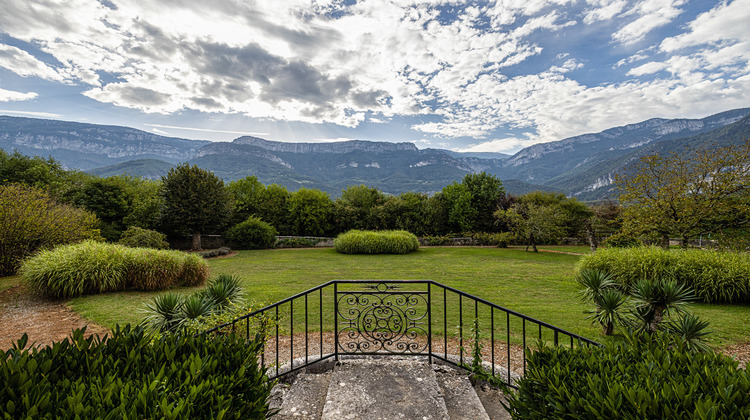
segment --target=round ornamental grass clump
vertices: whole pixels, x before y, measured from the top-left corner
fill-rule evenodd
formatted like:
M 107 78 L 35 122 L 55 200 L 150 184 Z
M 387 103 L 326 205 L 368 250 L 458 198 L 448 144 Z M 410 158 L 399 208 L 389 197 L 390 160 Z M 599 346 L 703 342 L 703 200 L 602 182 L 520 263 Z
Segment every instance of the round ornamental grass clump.
M 419 247 L 419 243 L 416 236 L 406 231 L 369 231 L 351 230 L 338 236 L 334 241 L 334 247 L 337 252 L 347 254 L 404 254 L 416 251 Z
M 750 254 L 744 253 L 700 250 L 665 250 L 655 247 L 635 247 L 631 248 L 611 248 L 599 249 L 596 253 L 583 257 L 576 268 L 579 273 L 587 270 L 602 271 L 610 274 L 616 282 L 629 288 L 642 279 L 672 281 L 693 289 L 700 300 L 707 303 L 750 303 Z
M 156 250 L 147 248 L 131 248 L 120 245 L 91 241 L 78 243 L 43 251 L 24 261 L 20 271 L 22 279 L 36 292 L 46 296 L 58 298 L 68 298 L 88 294 L 103 293 L 131 289 L 150 291 L 159 290 L 181 285 L 192 286 L 205 282 L 208 276 L 208 265 L 201 257 L 177 251 Z

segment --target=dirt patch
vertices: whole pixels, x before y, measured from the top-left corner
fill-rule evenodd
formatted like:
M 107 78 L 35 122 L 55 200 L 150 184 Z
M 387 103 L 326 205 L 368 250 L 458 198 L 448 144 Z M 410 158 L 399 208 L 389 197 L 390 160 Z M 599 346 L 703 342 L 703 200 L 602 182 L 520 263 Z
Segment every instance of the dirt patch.
M 724 347 L 718 351 L 724 354 L 732 357 L 739 362 L 739 368 L 747 368 L 748 363 L 750 363 L 750 342 L 745 342 L 747 343 L 736 344 Z
M 0 313 L 2 313 L 2 321 L 0 325 L 0 349 L 8 350 L 24 333 L 28 333 L 29 341 L 28 348 L 31 344 L 38 345 L 48 345 L 55 341 L 60 341 L 69 336 L 72 330 L 87 326 L 87 335 L 94 334 L 102 335 L 110 331 L 106 328 L 92 323 L 82 318 L 68 307 L 61 301 L 53 301 L 31 295 L 22 285 L 0 291 Z

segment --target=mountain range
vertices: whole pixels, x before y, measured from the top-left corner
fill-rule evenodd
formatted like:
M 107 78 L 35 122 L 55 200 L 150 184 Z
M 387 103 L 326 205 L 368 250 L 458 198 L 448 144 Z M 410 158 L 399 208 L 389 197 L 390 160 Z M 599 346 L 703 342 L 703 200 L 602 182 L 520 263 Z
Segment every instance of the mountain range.
M 0 147 L 8 151 L 16 150 L 28 155 L 52 156 L 67 168 L 83 170 L 101 176 L 124 174 L 157 179 L 177 163 L 188 162 L 210 170 L 228 182 L 254 174 L 263 184 L 277 183 L 290 189 L 317 188 L 336 196 L 349 185 L 366 184 L 391 194 L 412 191 L 434 193 L 453 181 L 459 181 L 466 173 L 485 171 L 503 179 L 508 193 L 519 194 L 535 190 L 562 192 L 586 201 L 613 196 L 613 177 L 635 160 L 648 153 L 681 152 L 686 147 L 698 148 L 744 141 L 750 137 L 750 107 L 723 112 L 701 119 L 650 119 L 642 122 L 528 147 L 511 156 L 498 153 L 466 153 L 437 149 L 418 149 L 414 144 L 354 140 L 329 143 L 295 143 L 271 141 L 251 136 L 240 137 L 230 142 L 213 142 L 161 136 L 132 128 L 19 117 L 0 116 Z

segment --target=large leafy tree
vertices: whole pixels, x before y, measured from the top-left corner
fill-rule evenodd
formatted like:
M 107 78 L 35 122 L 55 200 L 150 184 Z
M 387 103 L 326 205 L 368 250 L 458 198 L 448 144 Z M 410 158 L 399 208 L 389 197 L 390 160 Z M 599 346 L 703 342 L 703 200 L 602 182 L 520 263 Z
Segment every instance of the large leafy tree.
M 231 196 L 225 187 L 224 182 L 210 171 L 185 163 L 170 169 L 166 176 L 162 177 L 163 186 L 162 191 L 163 201 L 161 211 L 162 222 L 173 229 L 186 228 L 193 234 L 192 250 L 201 250 L 201 233 L 208 231 L 220 231 L 230 218 L 233 207 Z
M 505 192 L 501 180 L 493 175 L 483 172 L 478 173 L 471 173 L 464 176 L 462 183 L 470 195 L 470 204 L 475 212 L 472 222 L 472 230 L 479 231 L 488 232 L 493 230 L 495 225 L 495 219 L 492 214 L 497 210 L 505 196 Z
M 500 224 L 508 226 L 517 239 L 527 244 L 526 251 L 531 246 L 534 252 L 538 252 L 537 245 L 543 243 L 553 241 L 565 235 L 564 217 L 559 205 L 541 204 L 531 200 L 518 199 L 509 209 L 498 209 L 494 214 Z
M 624 207 L 624 230 L 635 233 L 657 232 L 662 237 L 662 247 L 668 249 L 670 235 L 677 235 L 681 240 L 682 246 L 686 247 L 689 239 L 727 229 L 747 226 L 750 221 L 750 141 L 743 144 L 709 148 L 665 155 L 653 154 L 642 157 L 624 174 L 619 175 L 616 180 L 620 193 L 620 200 Z
M 332 227 L 331 223 L 333 204 L 327 193 L 319 190 L 302 188 L 292 194 L 288 201 L 289 205 L 289 219 L 292 231 L 296 235 L 320 236 L 331 232 Z
M 383 205 L 386 200 L 385 195 L 377 189 L 363 185 L 356 185 L 348 187 L 342 191 L 342 195 L 334 202 L 334 211 L 337 228 L 343 231 L 354 229 L 377 229 L 382 227 L 378 215 L 377 208 Z

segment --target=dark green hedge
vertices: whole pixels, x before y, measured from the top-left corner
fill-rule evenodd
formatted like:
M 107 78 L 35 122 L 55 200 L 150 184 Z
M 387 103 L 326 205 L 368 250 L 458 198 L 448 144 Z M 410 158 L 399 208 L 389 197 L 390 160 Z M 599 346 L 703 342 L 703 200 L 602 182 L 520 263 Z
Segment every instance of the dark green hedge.
M 272 226 L 257 217 L 251 216 L 248 219 L 232 227 L 225 233 L 225 237 L 231 241 L 239 249 L 259 249 L 272 248 L 276 241 L 277 230 Z
M 18 347 L 7 351 L 0 350 L 0 419 L 145 419 L 149 418 L 172 419 L 264 419 L 268 410 L 266 401 L 271 389 L 257 362 L 261 342 L 257 339 L 249 342 L 231 337 L 201 337 L 166 335 L 154 341 L 139 327 L 131 330 L 129 326 L 121 330 L 116 328 L 109 339 L 84 338 L 84 330 L 74 331 L 72 338 L 40 349 L 23 350 L 25 335 Z
M 544 348 L 531 354 L 528 361 L 526 374 L 518 383 L 519 389 L 511 394 L 508 403 L 512 417 L 519 419 L 750 419 L 750 376 L 746 370 L 738 370 L 736 361 L 712 352 L 692 353 L 679 347 L 670 347 L 670 341 L 663 337 L 630 343 L 610 344 L 605 347 L 575 348 Z
M 419 247 L 419 243 L 416 236 L 406 231 L 369 231 L 351 230 L 347 232 L 339 235 L 334 241 L 334 247 L 337 252 L 347 254 L 404 254 L 416 251 Z

